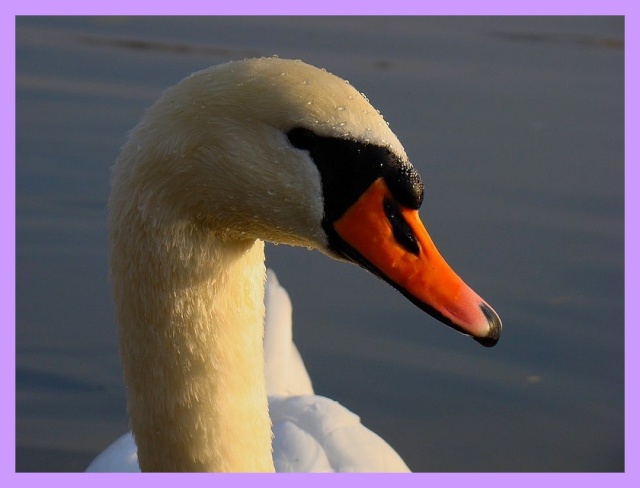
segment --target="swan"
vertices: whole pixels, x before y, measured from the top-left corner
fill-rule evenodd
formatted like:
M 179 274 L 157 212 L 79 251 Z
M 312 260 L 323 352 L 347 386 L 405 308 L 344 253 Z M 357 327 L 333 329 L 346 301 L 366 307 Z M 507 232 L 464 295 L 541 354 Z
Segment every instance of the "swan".
M 283 326 L 283 337 L 264 336 L 265 296 L 279 296 L 275 276 L 266 281 L 264 241 L 314 248 L 333 258 L 360 265 L 391 284 L 416 305 L 440 321 L 490 347 L 497 343 L 503 325 L 494 310 L 455 274 L 438 251 L 417 214 L 423 198 L 423 184 L 400 143 L 378 111 L 348 82 L 303 62 L 272 57 L 229 62 L 194 73 L 163 93 L 131 132 L 114 165 L 109 206 L 110 270 L 131 430 L 137 447 L 137 462 L 143 471 L 273 472 L 275 468 L 332 470 L 330 458 L 325 466 L 303 465 L 307 459 L 322 458 L 316 439 L 324 440 L 334 432 L 314 423 L 335 414 L 341 421 L 359 427 L 358 417 L 332 401 L 314 395 L 303 364 L 290 339 L 290 323 Z M 346 447 L 351 435 L 339 434 L 335 440 L 345 461 L 334 463 L 341 470 L 406 470 L 406 466 L 383 440 L 372 434 L 365 442 L 355 438 L 352 452 Z M 373 452 L 373 461 L 359 465 L 354 459 L 370 454 L 364 447 L 379 440 L 384 452 Z M 301 413 L 313 433 L 296 431 L 294 415 Z M 265 361 L 264 350 L 285 348 Z M 315 445 L 317 455 L 307 458 L 303 450 Z M 287 459 L 304 459 L 301 465 L 289 464 Z

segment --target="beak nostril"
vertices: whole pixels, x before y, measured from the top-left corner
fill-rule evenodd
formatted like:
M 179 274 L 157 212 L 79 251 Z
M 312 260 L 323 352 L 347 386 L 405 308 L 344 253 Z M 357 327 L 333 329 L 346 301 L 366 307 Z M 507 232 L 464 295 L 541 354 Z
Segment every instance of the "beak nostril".
M 404 248 L 407 251 L 417 256 L 421 251 L 419 243 L 413 231 L 402 214 L 399 207 L 393 200 L 384 198 L 383 206 L 385 214 L 391 226 L 394 237 L 398 244 Z

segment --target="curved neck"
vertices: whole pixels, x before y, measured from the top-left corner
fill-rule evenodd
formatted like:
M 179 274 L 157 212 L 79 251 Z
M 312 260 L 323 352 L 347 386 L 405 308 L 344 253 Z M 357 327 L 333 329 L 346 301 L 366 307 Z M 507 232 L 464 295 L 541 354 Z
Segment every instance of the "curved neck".
M 131 425 L 138 447 L 139 462 L 143 471 L 257 472 L 274 470 L 271 453 L 271 431 L 264 374 L 263 329 L 264 305 L 264 244 L 260 241 L 223 241 L 208 234 L 186 229 L 161 229 L 151 226 L 129 224 L 122 231 L 112 230 L 112 273 Z

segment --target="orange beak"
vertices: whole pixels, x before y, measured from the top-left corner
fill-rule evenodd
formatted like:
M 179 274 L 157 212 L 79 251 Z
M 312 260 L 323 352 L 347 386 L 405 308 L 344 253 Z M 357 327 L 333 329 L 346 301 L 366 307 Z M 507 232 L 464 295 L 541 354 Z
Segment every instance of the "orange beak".
M 437 319 L 459 331 L 471 336 L 483 345 L 491 347 L 496 344 L 500 336 L 502 325 L 497 313 L 456 274 L 441 256 L 420 219 L 417 210 L 405 208 L 395 201 L 384 179 L 380 176 L 369 187 L 347 211 L 333 223 L 333 228 L 341 240 L 344 254 L 389 282 L 415 304 Z

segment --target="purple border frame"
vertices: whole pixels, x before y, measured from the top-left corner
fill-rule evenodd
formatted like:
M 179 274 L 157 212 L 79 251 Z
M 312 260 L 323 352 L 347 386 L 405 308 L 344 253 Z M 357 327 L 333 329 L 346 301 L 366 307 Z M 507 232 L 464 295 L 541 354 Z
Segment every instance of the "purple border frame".
M 633 251 L 640 248 L 638 213 L 640 198 L 637 194 L 640 171 L 638 167 L 640 122 L 638 109 L 640 28 L 635 0 L 582 1 L 560 0 L 483 0 L 453 0 L 423 5 L 415 0 L 398 0 L 374 4 L 370 1 L 336 2 L 332 0 L 314 3 L 274 0 L 267 2 L 256 0 L 223 4 L 204 0 L 188 0 L 162 5 L 155 1 L 110 0 L 78 3 L 72 0 L 22 0 L 17 6 L 6 0 L 0 8 L 0 61 L 2 68 L 0 99 L 1 147 L 0 200 L 0 225 L 6 236 L 0 243 L 0 318 L 2 326 L 0 345 L 0 388 L 2 401 L 0 405 L 0 477 L 2 486 L 79 486 L 108 487 L 114 484 L 137 485 L 142 478 L 129 474 L 59 474 L 15 473 L 15 17 L 19 15 L 95 15 L 99 14 L 132 15 L 293 14 L 297 15 L 338 14 L 399 15 L 625 15 L 625 259 L 625 473 L 539 473 L 475 474 L 349 475 L 334 476 L 330 482 L 347 485 L 364 482 L 381 486 L 394 483 L 412 486 L 434 485 L 439 487 L 460 486 L 525 487 L 543 484 L 593 486 L 637 486 L 640 479 L 640 445 L 639 441 L 640 387 L 638 379 L 640 335 L 637 328 L 629 326 L 640 321 L 640 306 L 630 296 L 638 287 L 638 253 Z M 303 483 L 307 486 L 325 484 L 327 480 L 319 475 L 299 474 L 256 479 L 257 475 L 149 474 L 143 480 L 157 487 L 170 486 L 177 482 L 176 476 L 186 476 L 191 486 L 208 486 L 215 483 L 234 486 L 257 483 L 271 486 Z

